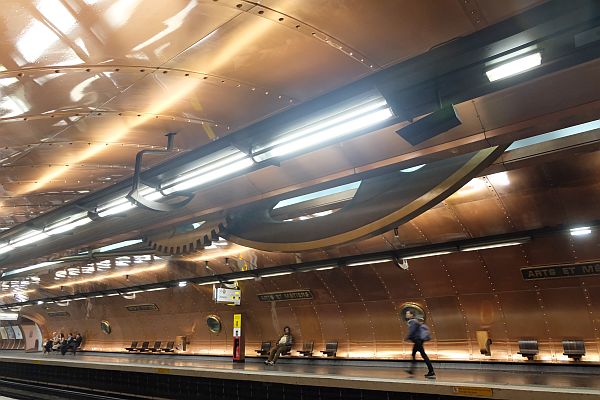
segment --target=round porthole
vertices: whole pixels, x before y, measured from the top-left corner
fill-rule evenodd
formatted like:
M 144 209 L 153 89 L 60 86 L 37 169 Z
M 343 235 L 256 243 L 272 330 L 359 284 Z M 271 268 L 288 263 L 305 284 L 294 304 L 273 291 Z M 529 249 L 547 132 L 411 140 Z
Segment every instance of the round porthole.
M 425 321 L 426 317 L 425 313 L 423 309 L 419 304 L 411 302 L 408 302 L 401 305 L 401 318 L 406 321 L 407 321 L 406 314 L 407 311 L 412 311 L 416 318 L 417 319 L 421 321 Z
M 206 320 L 208 329 L 212 333 L 219 334 L 222 328 L 222 324 L 220 318 L 216 315 L 209 315 Z
M 107 321 L 101 321 L 100 326 L 101 331 L 106 334 L 110 334 L 111 332 L 111 327 L 109 322 Z

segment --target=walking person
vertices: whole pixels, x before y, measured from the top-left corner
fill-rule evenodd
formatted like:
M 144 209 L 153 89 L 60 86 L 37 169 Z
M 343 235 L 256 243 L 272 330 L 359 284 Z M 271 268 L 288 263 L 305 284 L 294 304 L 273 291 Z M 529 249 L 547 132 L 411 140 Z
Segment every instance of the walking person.
M 265 364 L 270 365 L 274 365 L 279 357 L 281 353 L 285 353 L 291 350 L 293 342 L 293 337 L 290 329 L 287 325 L 283 330 L 283 334 L 278 341 L 275 347 L 271 349 L 268 359 L 265 362 Z
M 414 343 L 412 351 L 412 359 L 410 369 L 406 371 L 411 375 L 414 374 L 414 370 L 416 363 L 416 354 L 418 351 L 421 355 L 428 368 L 428 372 L 425 376 L 426 378 L 435 379 L 436 376 L 432 365 L 424 349 L 424 342 L 431 339 L 429 330 L 426 325 L 417 320 L 413 311 L 407 310 L 405 315 L 408 322 L 408 332 L 407 339 Z

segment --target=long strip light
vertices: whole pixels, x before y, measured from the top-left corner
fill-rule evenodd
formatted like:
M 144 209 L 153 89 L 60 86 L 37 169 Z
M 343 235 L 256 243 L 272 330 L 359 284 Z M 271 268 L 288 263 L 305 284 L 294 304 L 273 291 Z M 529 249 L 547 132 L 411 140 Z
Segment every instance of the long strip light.
M 78 213 L 80 214 L 75 214 L 63 220 L 48 226 L 44 229 L 44 233 L 51 235 L 65 233 L 74 229 L 78 227 L 92 222 L 92 219 L 88 218 L 87 213 Z
M 187 190 L 225 177 L 249 168 L 254 164 L 254 161 L 246 154 L 236 149 L 228 148 L 207 159 L 199 166 L 187 172 L 172 180 L 161 184 L 161 192 L 167 195 Z
M 500 65 L 485 72 L 490 82 L 499 80 L 525 72 L 541 64 L 542 62 L 542 58 L 541 53 L 538 52 L 534 53 L 512 59 Z
M 410 255 L 401 257 L 402 259 L 406 259 L 406 260 L 410 259 L 414 259 L 428 257 L 443 255 L 453 253 L 454 251 L 449 250 L 447 251 L 439 251 L 426 253 L 420 254 Z
M 586 226 L 585 227 L 581 227 L 573 228 L 570 229 L 570 235 L 573 236 L 579 236 L 591 234 L 592 231 L 590 227 Z
M 20 274 L 24 272 L 31 271 L 62 263 L 64 261 L 46 261 L 48 262 L 44 262 L 33 265 L 7 271 L 2 273 L 1 277 L 4 278 L 14 275 Z
M 478 245 L 464 246 L 459 249 L 462 251 L 475 251 L 495 248 L 506 247 L 524 244 L 530 239 L 525 237 L 524 239 L 520 239 L 516 240 L 485 244 Z
M 352 262 L 346 264 L 346 266 L 350 267 L 367 265 L 374 264 L 389 262 L 393 261 L 393 259 L 391 258 L 381 258 L 383 259 L 368 260 L 364 261 Z
M 286 271 L 288 272 L 283 272 L 268 274 L 262 275 L 259 277 L 264 278 L 271 277 L 282 276 L 292 274 L 292 271 Z
M 367 97 L 358 101 L 342 110 L 338 110 L 309 123 L 287 132 L 265 145 L 257 146 L 252 149 L 253 157 L 257 162 L 294 153 L 313 147 L 319 144 L 350 135 L 375 125 L 391 118 L 393 114 L 385 99 L 380 94 L 371 94 Z

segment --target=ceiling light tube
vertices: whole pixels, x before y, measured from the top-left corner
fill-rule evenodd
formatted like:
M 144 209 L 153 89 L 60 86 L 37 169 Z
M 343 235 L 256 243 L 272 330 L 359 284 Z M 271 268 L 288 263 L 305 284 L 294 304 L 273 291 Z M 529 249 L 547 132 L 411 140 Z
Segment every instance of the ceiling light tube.
M 571 228 L 570 230 L 570 234 L 573 236 L 578 236 L 591 234 L 592 230 L 591 231 L 591 227 L 587 226 L 583 227 Z
M 541 64 L 542 62 L 542 57 L 540 52 L 535 52 L 537 53 L 530 54 L 520 57 L 516 57 L 485 72 L 490 82 L 496 81 L 525 72 Z
M 272 158 L 286 155 L 310 148 L 316 145 L 346 136 L 375 125 L 392 117 L 393 114 L 383 96 L 371 97 L 371 98 L 341 112 L 328 116 L 317 121 L 286 133 L 266 145 L 253 148 L 253 158 L 257 161 L 262 161 Z
M 159 287 L 155 288 L 147 289 L 144 291 L 149 292 L 154 291 L 158 291 L 167 289 L 167 287 Z
M 243 153 L 239 152 L 239 154 L 223 160 L 218 161 L 203 168 L 184 174 L 175 180 L 167 184 L 161 185 L 162 192 L 168 195 L 174 193 L 183 191 L 200 186 L 207 183 L 214 181 L 244 170 L 254 165 L 254 161 Z
M 206 282 L 198 283 L 198 285 L 208 285 L 217 284 L 221 282 L 217 280 L 213 281 L 210 281 Z
M 45 228 L 44 232 L 49 235 L 53 235 L 67 232 L 72 230 L 78 227 L 92 222 L 92 220 L 86 215 L 77 219 L 73 218 L 69 218 L 67 221 L 63 221 L 49 226 Z
M 10 245 L 14 247 L 19 247 L 35 243 L 48 237 L 47 233 L 37 230 L 32 230 L 32 231 L 17 237 L 13 240 L 10 241 Z
M 255 277 L 253 276 L 251 276 L 249 277 L 234 278 L 230 280 L 236 281 L 239 281 L 255 279 Z
M 371 260 L 361 261 L 346 263 L 346 266 L 350 267 L 367 265 L 381 263 L 390 262 L 394 260 L 391 258 L 383 258 L 381 259 L 377 259 Z
M 473 251 L 489 249 L 519 245 L 523 244 L 531 240 L 528 236 L 527 238 L 518 238 L 513 240 L 509 240 L 498 242 L 484 243 L 477 245 L 462 246 L 459 251 Z
M 187 281 L 182 281 L 178 282 L 178 287 L 183 287 L 187 286 Z
M 8 244 L 4 244 L 3 246 L 0 246 L 0 254 L 3 254 L 10 251 L 14 249 L 14 247 Z
M 316 269 L 316 271 L 321 271 L 330 270 L 336 268 L 335 266 L 328 266 L 324 267 L 321 267 Z
M 429 253 L 416 254 L 412 255 L 402 256 L 400 258 L 408 260 L 409 259 L 414 259 L 428 257 L 443 255 L 452 253 L 455 251 L 449 250 L 444 250 L 446 251 L 427 252 Z
M 291 270 L 286 272 L 282 272 L 269 274 L 261 275 L 259 276 L 262 278 L 273 277 L 287 275 L 292 274 Z

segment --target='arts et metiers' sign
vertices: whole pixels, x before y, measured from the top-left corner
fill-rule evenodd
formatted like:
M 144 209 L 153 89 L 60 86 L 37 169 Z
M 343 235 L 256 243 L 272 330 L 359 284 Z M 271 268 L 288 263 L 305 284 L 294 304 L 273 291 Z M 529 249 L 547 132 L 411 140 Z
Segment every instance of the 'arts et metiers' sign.
M 600 275 L 600 262 L 594 262 L 592 263 L 584 263 L 578 264 L 560 265 L 540 267 L 522 268 L 521 272 L 524 280 L 529 280 L 550 279 L 555 278 L 578 277 L 596 275 Z

